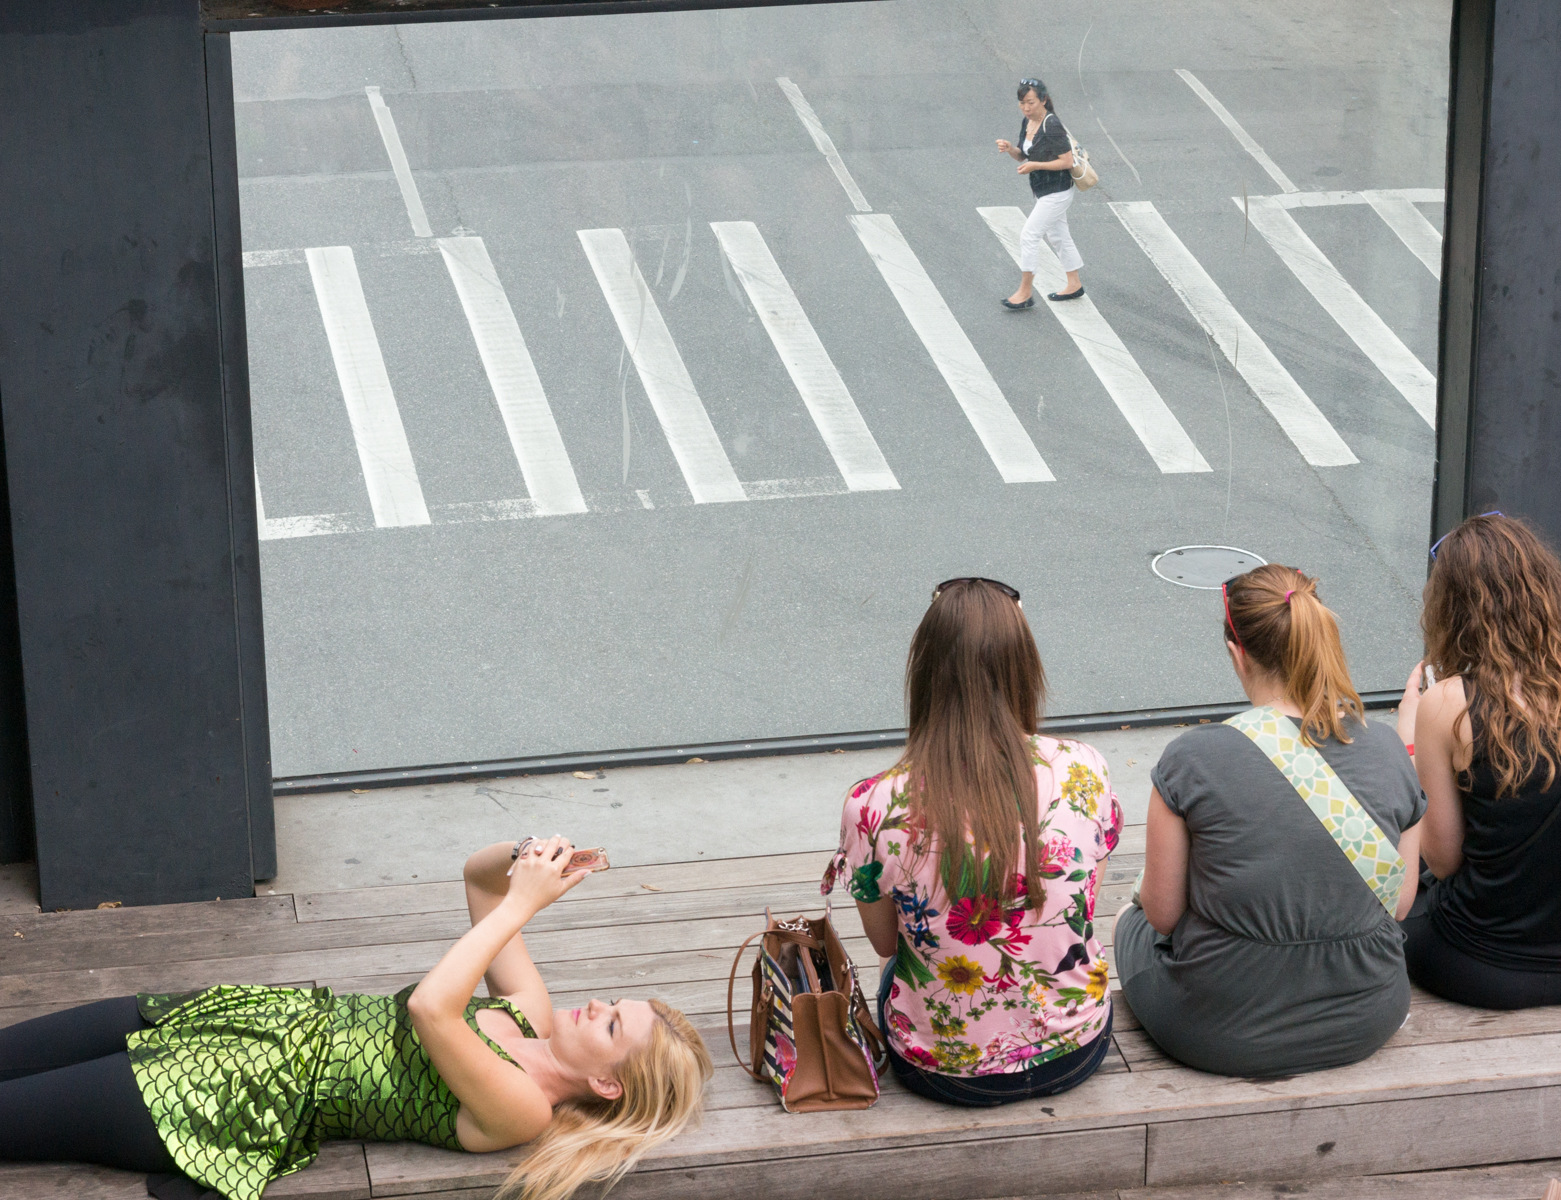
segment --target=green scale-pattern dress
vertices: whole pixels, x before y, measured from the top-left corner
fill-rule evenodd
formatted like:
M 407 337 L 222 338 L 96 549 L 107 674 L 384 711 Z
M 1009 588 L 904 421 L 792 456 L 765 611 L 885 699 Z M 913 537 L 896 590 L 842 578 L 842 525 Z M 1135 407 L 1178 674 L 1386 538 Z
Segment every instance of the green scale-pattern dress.
M 232 1200 L 258 1200 L 269 1181 L 309 1165 L 324 1139 L 411 1140 L 458 1151 L 456 1121 L 460 1105 L 434 1069 L 413 1028 L 406 1006 L 414 985 L 393 996 L 335 995 L 328 987 L 309 990 L 251 986 L 223 986 L 180 995 L 139 995 L 140 1014 L 154 1026 L 127 1037 L 130 1060 L 142 1095 L 172 1158 L 186 1175 Z M 501 1008 L 515 1019 L 525 1037 L 537 1036 L 527 1020 L 506 999 L 474 999 L 465 1012 L 468 1024 L 506 1061 L 514 1061 L 476 1026 L 476 1012 L 483 1008 Z

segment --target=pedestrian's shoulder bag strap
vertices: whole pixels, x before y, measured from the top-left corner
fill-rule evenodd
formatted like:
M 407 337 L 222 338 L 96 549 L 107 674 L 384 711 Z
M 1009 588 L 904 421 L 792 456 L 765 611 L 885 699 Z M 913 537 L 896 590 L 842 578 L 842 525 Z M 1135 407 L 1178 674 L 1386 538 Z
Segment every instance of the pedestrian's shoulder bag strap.
M 1248 736 L 1284 776 L 1347 857 L 1354 868 L 1389 914 L 1394 914 L 1407 867 L 1402 856 L 1316 748 L 1304 743 L 1294 721 L 1273 707 L 1259 707 L 1239 714 L 1224 722 Z

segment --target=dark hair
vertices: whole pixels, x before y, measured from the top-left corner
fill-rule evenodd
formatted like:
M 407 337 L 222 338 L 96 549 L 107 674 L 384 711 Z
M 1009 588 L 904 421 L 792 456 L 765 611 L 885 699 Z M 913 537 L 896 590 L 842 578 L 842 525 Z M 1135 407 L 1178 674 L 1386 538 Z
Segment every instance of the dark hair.
M 935 597 L 912 638 L 905 682 L 909 734 L 900 763 L 909 768 L 907 796 L 913 822 L 927 831 L 922 850 L 939 853 L 945 892 L 969 868 L 975 891 L 1008 907 L 1015 902 L 1022 836 L 1026 885 L 1024 908 L 1039 908 L 1046 902 L 1039 861 L 1041 847 L 1034 751 L 1030 738 L 1037 732 L 1045 690 L 1044 666 L 1019 604 L 985 582 L 970 579 L 949 586 Z
M 1228 616 L 1224 623 L 1225 639 L 1243 649 L 1251 661 L 1282 680 L 1287 697 L 1302 709 L 1301 734 L 1308 746 L 1331 735 L 1341 742 L 1350 742 L 1343 717 L 1364 722 L 1363 704 L 1351 681 L 1334 614 L 1324 606 L 1317 594 L 1317 581 L 1290 567 L 1268 564 L 1233 578 L 1225 584 Z
M 1442 540 L 1424 591 L 1421 622 L 1428 660 L 1440 677 L 1462 676 L 1469 704 L 1477 704 L 1481 719 L 1480 748 L 1497 778 L 1499 796 L 1511 796 L 1543 765 L 1546 791 L 1553 785 L 1561 758 L 1561 562 L 1524 522 L 1495 513 L 1466 519 Z
M 1028 93 L 1034 92 L 1042 102 L 1048 113 L 1055 113 L 1051 99 L 1044 83 L 1038 79 L 1022 81 L 1018 86 L 1017 99 L 1022 102 Z

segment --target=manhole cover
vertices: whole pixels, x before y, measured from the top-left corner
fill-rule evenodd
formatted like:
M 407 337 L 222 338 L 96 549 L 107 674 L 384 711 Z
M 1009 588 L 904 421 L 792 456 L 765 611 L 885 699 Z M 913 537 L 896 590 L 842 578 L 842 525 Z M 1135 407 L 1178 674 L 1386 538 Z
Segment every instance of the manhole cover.
M 1217 590 L 1226 580 L 1265 564 L 1266 560 L 1255 554 L 1235 547 L 1206 545 L 1193 545 L 1168 549 L 1154 558 L 1151 565 L 1155 574 L 1169 583 L 1194 589 Z

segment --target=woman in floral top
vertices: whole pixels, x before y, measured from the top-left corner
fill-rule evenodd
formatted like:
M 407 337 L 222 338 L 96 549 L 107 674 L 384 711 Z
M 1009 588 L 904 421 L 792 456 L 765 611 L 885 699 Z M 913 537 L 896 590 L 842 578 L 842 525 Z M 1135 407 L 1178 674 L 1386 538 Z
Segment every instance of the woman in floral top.
M 912 641 L 906 681 L 909 730 L 905 754 L 893 768 L 854 786 L 844 807 L 840 847 L 823 884 L 826 892 L 845 875 L 875 950 L 892 960 L 883 973 L 878 1009 L 897 1076 L 913 1091 L 950 1103 L 989 1105 L 1066 1090 L 1091 1075 L 1110 1048 L 1111 1013 L 1106 962 L 1092 925 L 1101 868 L 1118 840 L 1122 819 L 1101 754 L 1085 744 L 1038 736 L 1038 716 L 1044 695 L 1044 672 L 1016 591 L 992 580 L 961 579 L 941 584 Z

